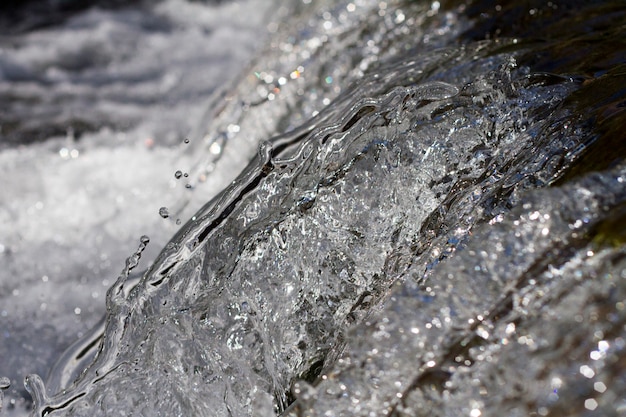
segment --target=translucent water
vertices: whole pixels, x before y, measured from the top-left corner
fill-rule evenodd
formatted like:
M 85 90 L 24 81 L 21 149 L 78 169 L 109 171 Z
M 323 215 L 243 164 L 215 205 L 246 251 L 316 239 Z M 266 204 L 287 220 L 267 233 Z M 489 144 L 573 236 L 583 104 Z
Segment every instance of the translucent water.
M 46 381 L 32 374 L 25 383 L 34 400 L 34 415 L 342 415 L 442 415 L 621 415 L 626 407 L 623 375 L 626 272 L 623 243 L 626 166 L 618 146 L 610 163 L 596 154 L 597 144 L 621 134 L 612 126 L 623 119 L 623 68 L 611 61 L 605 72 L 589 76 L 590 64 L 547 73 L 539 52 L 558 54 L 561 46 L 539 46 L 512 38 L 476 41 L 466 39 L 480 25 L 465 7 L 396 3 L 347 3 L 296 8 L 290 25 L 277 26 L 273 44 L 254 62 L 255 75 L 242 81 L 208 118 L 194 151 L 218 149 L 225 160 L 234 146 L 261 141 L 252 161 L 232 183 L 190 218 L 140 278 L 128 278 L 148 242 L 145 237 L 106 297 L 106 320 L 62 356 Z M 214 164 L 200 153 L 189 180 L 192 187 L 211 175 Z M 197 192 L 180 206 L 160 212 L 181 217 L 192 200 L 201 198 Z

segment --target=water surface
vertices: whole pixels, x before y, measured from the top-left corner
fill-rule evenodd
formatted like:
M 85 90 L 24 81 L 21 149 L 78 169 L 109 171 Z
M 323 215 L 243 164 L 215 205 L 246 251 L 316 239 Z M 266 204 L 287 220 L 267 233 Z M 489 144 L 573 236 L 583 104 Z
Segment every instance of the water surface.
M 25 382 L 34 399 L 34 415 L 330 415 L 615 415 L 623 413 L 624 287 L 624 134 L 624 10 L 619 3 L 539 3 L 522 6 L 489 3 L 345 2 L 295 6 L 288 21 L 271 25 L 272 41 L 255 57 L 250 74 L 215 100 L 190 137 L 194 163 L 188 177 L 191 188 L 209 181 L 229 154 L 256 151 L 250 163 L 230 185 L 191 216 L 140 278 L 128 277 L 145 247 L 145 238 L 107 294 L 105 321 L 59 360 L 46 380 L 32 375 Z M 203 197 L 197 190 L 167 209 L 177 219 Z M 221 159 L 209 157 L 218 148 Z

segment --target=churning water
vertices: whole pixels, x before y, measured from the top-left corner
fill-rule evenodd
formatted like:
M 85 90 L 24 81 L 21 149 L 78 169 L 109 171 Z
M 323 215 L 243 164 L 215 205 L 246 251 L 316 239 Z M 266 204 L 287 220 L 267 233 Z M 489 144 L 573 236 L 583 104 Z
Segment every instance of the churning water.
M 624 367 L 626 343 L 626 165 L 624 161 L 626 9 L 619 3 L 549 2 L 522 6 L 473 2 L 344 1 L 294 4 L 267 16 L 270 39 L 238 81 L 214 95 L 206 113 L 197 115 L 189 143 L 173 147 L 173 139 L 155 140 L 189 168 L 167 172 L 181 191 L 152 212 L 169 220 L 188 219 L 145 271 L 134 275 L 149 238 L 144 238 L 106 294 L 106 318 L 58 357 L 48 376 L 27 375 L 25 385 L 34 402 L 33 415 L 363 416 L 620 415 L 626 414 Z M 252 160 L 237 177 L 198 210 L 208 184 L 216 190 L 240 160 Z M 215 13 L 233 5 L 192 5 Z M 87 158 L 90 151 L 74 155 L 68 147 L 67 159 Z M 7 357 L 30 356 L 13 346 Z M 18 368 L 3 364 L 3 373 Z M 28 343 L 37 346 L 37 332 Z M 16 404 L 8 412 L 22 412 Z

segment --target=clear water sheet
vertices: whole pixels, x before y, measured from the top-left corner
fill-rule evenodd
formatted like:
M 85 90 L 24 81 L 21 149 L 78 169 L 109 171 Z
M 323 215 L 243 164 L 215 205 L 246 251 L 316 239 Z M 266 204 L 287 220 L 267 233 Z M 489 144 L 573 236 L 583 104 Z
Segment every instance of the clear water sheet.
M 437 1 L 431 5 L 360 3 L 295 8 L 292 26 L 275 26 L 276 34 L 267 50 L 254 63 L 254 77 L 245 78 L 212 114 L 213 121 L 199 148 L 224 147 L 224 155 L 237 143 L 264 139 L 251 163 L 228 187 L 192 216 L 138 281 L 128 276 L 143 251 L 145 239 L 107 295 L 107 321 L 62 358 L 47 382 L 32 374 L 25 382 L 35 401 L 35 415 L 88 415 L 130 413 L 137 415 L 443 415 L 584 415 L 592 412 L 619 416 L 624 387 L 617 371 L 623 352 L 623 246 L 624 164 L 557 183 L 597 137 L 570 96 L 582 87 L 580 77 L 542 73 L 520 63 L 529 47 L 514 39 L 490 40 L 440 49 L 469 24 L 458 13 L 440 11 Z M 200 155 L 193 178 L 213 175 Z

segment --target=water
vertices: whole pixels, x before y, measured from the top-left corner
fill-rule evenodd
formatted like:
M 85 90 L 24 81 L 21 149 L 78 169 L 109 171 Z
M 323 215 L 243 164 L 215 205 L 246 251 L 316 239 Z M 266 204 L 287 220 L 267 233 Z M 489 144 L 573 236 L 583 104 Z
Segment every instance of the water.
M 528 7 L 398 2 L 331 2 L 313 5 L 294 5 L 285 24 L 270 23 L 271 43 L 259 51 L 248 75 L 215 99 L 181 151 L 192 160 L 179 175 L 174 167 L 167 175 L 192 190 L 165 207 L 158 201 L 153 217 L 189 218 L 145 272 L 133 276 L 148 241 L 144 239 L 106 295 L 106 320 L 62 356 L 46 379 L 30 374 L 25 383 L 34 400 L 34 415 L 398 415 L 624 415 L 624 372 L 624 214 L 626 167 L 623 162 L 624 82 L 623 35 L 626 10 L 617 3 L 543 3 Z M 219 183 L 217 177 L 236 165 L 243 152 L 253 160 L 229 186 L 193 214 L 203 195 L 200 187 Z
M 47 13 L 24 12 L 31 18 L 55 15 L 49 24 L 16 33 L 14 28 L 3 25 L 0 58 L 1 139 L 0 254 L 0 375 L 11 378 L 11 386 L 5 393 L 4 412 L 10 415 L 26 415 L 32 402 L 23 385 L 23 376 L 34 372 L 45 376 L 62 352 L 79 337 L 89 332 L 105 313 L 105 295 L 141 235 L 149 234 L 152 242 L 143 254 L 142 270 L 159 252 L 178 227 L 176 210 L 193 191 L 185 188 L 190 178 L 175 179 L 174 171 L 191 169 L 193 146 L 201 145 L 200 140 L 185 144 L 185 137 L 201 125 L 210 97 L 219 95 L 248 64 L 253 51 L 263 44 L 266 24 L 277 15 L 269 2 L 207 2 L 165 1 L 147 5 L 136 2 L 120 7 L 108 7 L 104 0 L 92 7 L 62 14 L 51 2 Z M 207 199 L 237 176 L 237 170 L 226 167 L 219 174 L 192 189 Z M 221 158 L 236 167 L 246 162 L 247 154 Z M 171 217 L 164 221 L 158 213 L 161 206 L 171 207 Z M 192 213 L 202 205 L 186 204 Z M 82 65 L 68 65 L 70 57 Z M 234 49 L 223 40 L 227 39 L 238 46 Z M 27 8 L 43 2 L 29 2 Z M 256 13 L 241 13 L 252 8 Z

